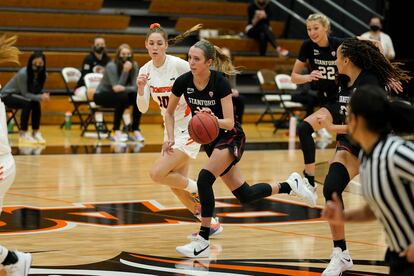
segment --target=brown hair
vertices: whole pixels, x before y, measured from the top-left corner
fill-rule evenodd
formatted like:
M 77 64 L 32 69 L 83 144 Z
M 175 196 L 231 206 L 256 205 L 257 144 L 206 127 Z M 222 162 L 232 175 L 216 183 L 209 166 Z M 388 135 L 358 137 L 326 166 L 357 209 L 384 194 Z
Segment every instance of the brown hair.
M 199 30 L 203 27 L 202 24 L 198 24 L 181 34 L 180 34 L 174 38 L 168 39 L 168 35 L 166 31 L 163 29 L 159 23 L 152 23 L 146 35 L 146 41 L 147 41 L 150 35 L 154 33 L 159 33 L 169 45 L 173 45 L 177 43 L 185 38 L 190 35 L 190 34 Z
M 15 36 L 7 37 L 6 35 L 2 35 L 0 38 L 0 63 L 7 62 L 11 62 L 19 64 L 19 60 L 18 56 L 20 52 L 17 47 L 13 46 L 16 42 L 17 40 L 17 36 Z
M 223 53 L 221 49 L 217 46 L 213 45 L 213 44 L 206 40 L 201 40 L 196 43 L 192 46 L 202 50 L 206 59 L 207 60 L 212 59 L 213 61 L 213 65 L 215 69 L 222 72 L 227 75 L 235 75 L 240 73 L 240 72 L 233 64 L 230 57 Z

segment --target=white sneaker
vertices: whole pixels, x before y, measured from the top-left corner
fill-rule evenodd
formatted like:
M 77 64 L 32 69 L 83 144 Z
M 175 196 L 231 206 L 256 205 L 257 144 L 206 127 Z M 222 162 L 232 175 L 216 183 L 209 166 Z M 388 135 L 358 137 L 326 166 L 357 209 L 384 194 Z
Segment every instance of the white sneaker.
M 45 140 L 40 132 L 35 132 L 34 134 L 33 132 L 33 137 L 38 143 L 45 144 L 46 142 Z
M 25 132 L 23 133 L 21 133 L 19 137 L 19 144 L 28 144 L 32 145 L 37 143 L 37 142 L 29 133 Z
M 118 143 L 122 143 L 127 141 L 128 140 L 128 136 L 120 131 L 115 131 L 115 134 L 110 136 L 110 140 L 115 142 Z
M 327 268 L 323 271 L 322 276 L 336 276 L 340 275 L 345 271 L 351 269 L 353 265 L 353 262 L 349 254 L 348 250 L 342 251 L 342 249 L 338 247 L 335 247 L 332 253 L 330 262 Z
M 310 191 L 306 186 L 300 174 L 295 172 L 294 171 L 288 178 L 286 182 L 289 184 L 292 190 L 293 194 L 297 195 L 300 198 L 307 203 L 310 207 L 314 207 L 316 204 L 316 198 L 314 192 Z
M 192 258 L 197 258 L 208 257 L 210 254 L 210 241 L 205 239 L 199 235 L 192 237 L 191 242 L 185 245 L 176 247 L 176 251 L 181 254 L 187 257 Z
M 315 199 L 315 203 L 316 202 L 318 197 L 317 192 L 317 187 L 315 182 L 315 186 L 313 186 L 311 185 L 306 177 L 303 177 L 303 181 L 306 188 L 307 188 L 312 192 Z
M 18 261 L 14 264 L 4 266 L 4 270 L 6 271 L 8 276 L 27 276 L 29 272 L 32 260 L 32 257 L 30 253 L 25 253 L 16 251 L 13 253 L 15 253 L 18 259 Z
M 139 142 L 143 142 L 145 139 L 141 133 L 140 131 L 134 131 L 134 133 L 133 137 L 134 141 Z
M 327 128 L 323 128 L 318 131 L 318 135 L 323 139 L 329 140 L 332 139 L 332 135 L 325 129 Z

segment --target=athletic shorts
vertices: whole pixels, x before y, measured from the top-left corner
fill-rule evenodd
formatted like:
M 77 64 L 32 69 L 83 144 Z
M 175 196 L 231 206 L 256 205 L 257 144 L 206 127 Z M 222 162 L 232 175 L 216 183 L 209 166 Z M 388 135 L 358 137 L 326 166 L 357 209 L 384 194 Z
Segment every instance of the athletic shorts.
M 200 144 L 197 143 L 193 141 L 191 137 L 190 137 L 187 129 L 183 129 L 175 128 L 174 134 L 175 140 L 175 142 L 173 148 L 181 151 L 188 155 L 188 156 L 193 159 L 197 159 L 196 158 L 200 150 Z M 164 141 L 166 141 L 168 136 L 166 132 L 166 129 L 164 129 Z
M 212 153 L 215 148 L 220 149 L 228 148 L 230 152 L 234 155 L 235 159 L 224 171 L 220 176 L 225 175 L 235 164 L 239 162 L 243 154 L 245 146 L 245 134 L 241 126 L 238 122 L 235 122 L 235 127 L 231 130 L 226 130 L 220 129 L 219 135 L 217 139 L 211 143 L 204 145 L 204 149 L 209 157 L 210 157 Z
M 342 134 L 338 134 L 336 139 L 337 143 L 336 148 L 337 151 L 344 150 L 348 151 L 356 157 L 358 158 L 359 153 L 361 149 L 357 144 L 356 146 L 353 142 L 352 144 L 347 136 L 347 135 Z
M 325 107 L 330 113 L 333 119 L 333 124 L 340 124 L 342 123 L 342 119 L 340 113 L 340 104 L 337 102 L 330 101 L 326 101 L 322 106 L 323 107 Z

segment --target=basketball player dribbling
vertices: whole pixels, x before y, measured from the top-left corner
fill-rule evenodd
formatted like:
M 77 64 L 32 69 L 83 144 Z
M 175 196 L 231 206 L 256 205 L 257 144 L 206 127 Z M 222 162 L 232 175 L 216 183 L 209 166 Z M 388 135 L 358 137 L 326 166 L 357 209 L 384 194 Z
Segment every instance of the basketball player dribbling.
M 3 199 L 8 189 L 14 181 L 16 172 L 15 162 L 11 152 L 11 150 L 8 139 L 8 132 L 5 107 L 2 101 L 0 99 L 0 214 L 3 203 Z M 10 251 L 5 247 L 0 245 L 0 271 L 2 270 L 6 271 L 8 276 L 24 276 L 28 275 L 30 269 L 32 258 L 31 254 L 15 251 Z M 19 51 L 16 47 L 12 46 L 16 42 L 16 37 L 6 37 L 4 34 L 0 39 L 0 63 L 5 62 L 9 62 L 18 63 L 18 57 Z
M 219 136 L 211 143 L 203 146 L 209 158 L 198 176 L 197 184 L 201 205 L 201 226 L 198 235 L 193 236 L 191 242 L 183 246 L 179 246 L 175 249 L 181 254 L 189 258 L 207 257 L 210 253 L 209 230 L 215 207 L 215 201 L 212 187 L 217 177 L 220 177 L 242 204 L 249 203 L 277 193 L 286 193 L 291 190 L 311 206 L 317 204 L 313 194 L 305 185 L 299 173 L 293 173 L 285 182 L 272 184 L 264 183 L 259 183 L 251 186 L 246 182 L 237 165 L 241 158 L 244 150 L 245 136 L 240 124 L 234 120 L 231 90 L 230 85 L 222 74 L 233 75 L 238 73 L 228 56 L 224 55 L 221 49 L 204 40 L 196 43 L 190 48 L 188 58 L 191 71 L 184 74 L 177 78 L 174 84 L 165 116 L 165 123 L 168 136 L 168 140 L 163 144 L 163 152 L 171 153 L 175 144 L 175 111 L 183 95 L 193 114 L 197 112 L 207 112 L 215 115 L 218 119 L 220 129 Z M 214 65 L 220 72 L 209 69 Z
M 138 93 L 137 100 L 138 109 L 143 113 L 147 112 L 151 96 L 160 108 L 162 116 L 164 117 L 171 93 L 173 82 L 182 74 L 189 71 L 189 67 L 188 62 L 180 58 L 165 54 L 168 46 L 174 44 L 200 28 L 202 25 L 197 25 L 186 32 L 174 38 L 169 41 L 167 33 L 157 22 L 150 26 L 146 36 L 145 45 L 151 58 L 152 59 L 140 68 L 137 80 Z M 169 154 L 162 154 L 154 164 L 150 172 L 150 176 L 154 182 L 169 186 L 174 193 L 187 208 L 201 221 L 199 201 L 196 182 L 188 177 L 189 160 L 196 158 L 200 148 L 200 145 L 194 142 L 189 136 L 187 128 L 191 115 L 190 111 L 183 97 L 175 111 L 175 142 L 174 151 Z M 218 235 L 223 229 L 218 220 L 214 219 L 211 226 L 210 235 Z M 163 140 L 167 141 L 167 135 L 165 131 Z

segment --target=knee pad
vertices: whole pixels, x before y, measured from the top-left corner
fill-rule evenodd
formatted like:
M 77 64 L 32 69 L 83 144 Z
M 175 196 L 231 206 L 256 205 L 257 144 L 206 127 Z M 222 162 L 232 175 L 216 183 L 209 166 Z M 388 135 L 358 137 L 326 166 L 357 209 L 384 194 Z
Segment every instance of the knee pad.
M 233 191 L 232 192 L 239 201 L 243 204 L 247 204 L 266 197 L 271 195 L 272 191 L 272 187 L 269 184 L 265 183 L 260 183 L 250 186 L 245 182 L 238 188 Z
M 343 164 L 338 162 L 335 162 L 330 165 L 328 173 L 325 179 L 324 184 L 323 193 L 326 201 L 330 200 L 332 199 L 332 195 L 335 191 L 342 202 L 342 193 L 350 181 L 350 177 L 348 172 L 346 168 Z
M 200 199 L 201 207 L 201 213 L 202 217 L 212 217 L 214 212 L 215 205 L 215 201 L 214 194 L 212 186 L 217 178 L 209 171 L 204 169 L 202 169 L 199 174 L 197 182 L 198 191 Z
M 307 122 L 306 121 L 302 121 L 299 125 L 297 129 L 298 134 L 301 145 L 301 148 L 303 152 L 305 164 L 311 164 L 315 162 L 315 143 L 313 139 L 312 134 L 314 131 L 313 127 Z

